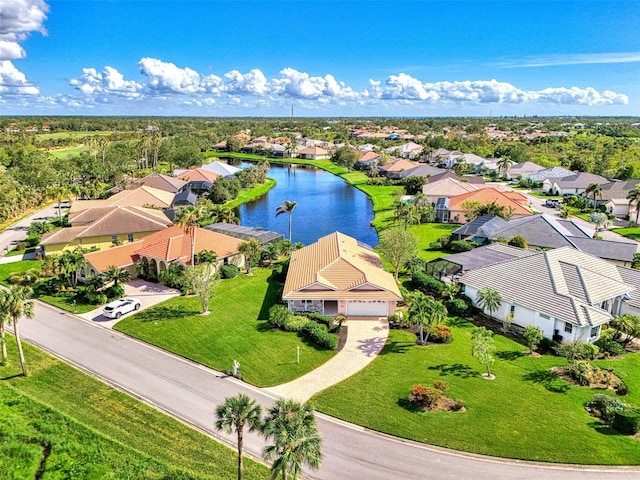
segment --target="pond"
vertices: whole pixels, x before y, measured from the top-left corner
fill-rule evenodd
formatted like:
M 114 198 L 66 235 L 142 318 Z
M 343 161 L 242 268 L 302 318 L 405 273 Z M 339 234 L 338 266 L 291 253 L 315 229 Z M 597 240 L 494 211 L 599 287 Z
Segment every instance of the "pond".
M 262 228 L 279 232 L 288 237 L 288 214 L 282 214 L 276 217 L 276 209 L 287 200 L 298 202 L 292 214 L 292 241 L 307 245 L 316 241 L 322 236 L 338 231 L 353 237 L 364 243 L 374 246 L 378 244 L 377 231 L 370 225 L 374 217 L 372 203 L 369 197 L 337 176 L 313 167 L 294 165 L 271 165 L 267 176 L 277 181 L 277 185 L 262 197 L 254 201 L 241 205 L 238 210 L 242 225 Z M 241 167 L 248 165 L 243 163 Z

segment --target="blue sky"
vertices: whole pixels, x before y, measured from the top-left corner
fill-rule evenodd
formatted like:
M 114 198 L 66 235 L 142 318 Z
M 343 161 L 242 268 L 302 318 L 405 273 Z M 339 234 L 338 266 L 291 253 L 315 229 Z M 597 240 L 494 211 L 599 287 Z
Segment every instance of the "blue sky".
M 410 1 L 205 1 L 0 0 L 0 114 L 266 116 L 289 116 L 293 105 L 295 116 L 640 115 L 640 2 L 636 1 Z

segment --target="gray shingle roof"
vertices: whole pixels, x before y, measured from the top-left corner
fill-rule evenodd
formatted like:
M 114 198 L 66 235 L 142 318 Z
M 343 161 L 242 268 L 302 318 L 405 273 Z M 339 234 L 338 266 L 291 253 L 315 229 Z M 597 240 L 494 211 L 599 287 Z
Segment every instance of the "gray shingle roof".
M 488 287 L 497 290 L 501 295 L 504 303 L 514 303 L 552 316 L 579 326 L 593 326 L 608 322 L 611 318 L 610 314 L 597 305 L 602 301 L 633 292 L 636 286 L 625 283 L 618 269 L 615 265 L 591 255 L 565 247 L 473 270 L 466 272 L 461 279 L 462 283 L 480 290 Z
M 478 236 L 485 238 L 489 238 L 492 234 L 502 226 L 507 223 L 507 221 L 495 215 L 483 215 L 471 221 L 452 232 L 452 234 L 463 238 Z
M 454 254 L 441 258 L 433 260 L 427 263 L 427 272 L 433 275 L 434 273 L 444 275 L 456 274 L 460 272 L 484 267 L 490 265 L 532 255 L 536 255 L 538 252 L 511 246 L 505 244 L 497 243 L 476 248 L 470 251 Z
M 624 181 L 615 181 L 611 182 L 601 185 L 601 195 L 600 199 L 604 201 L 609 200 L 613 198 L 626 198 L 630 190 L 632 190 L 636 185 L 640 184 L 640 179 L 631 179 Z

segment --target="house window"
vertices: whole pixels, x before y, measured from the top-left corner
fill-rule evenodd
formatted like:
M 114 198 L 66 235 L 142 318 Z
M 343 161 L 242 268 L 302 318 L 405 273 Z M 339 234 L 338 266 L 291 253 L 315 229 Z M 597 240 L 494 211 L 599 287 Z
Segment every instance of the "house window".
M 572 324 L 565 322 L 564 331 L 567 333 L 572 333 Z
M 134 240 L 134 235 L 131 233 L 129 233 L 128 236 L 128 242 L 133 242 Z
M 597 327 L 593 327 L 590 332 L 590 338 L 594 338 L 598 336 L 600 331 L 600 326 L 595 326 Z
M 112 244 L 116 245 L 118 242 L 117 235 L 113 235 L 111 238 Z
M 515 305 L 511 305 L 510 308 L 510 314 L 513 315 L 515 314 Z
M 550 318 L 550 316 L 546 314 L 542 313 L 541 313 L 538 315 L 542 318 L 549 320 Z

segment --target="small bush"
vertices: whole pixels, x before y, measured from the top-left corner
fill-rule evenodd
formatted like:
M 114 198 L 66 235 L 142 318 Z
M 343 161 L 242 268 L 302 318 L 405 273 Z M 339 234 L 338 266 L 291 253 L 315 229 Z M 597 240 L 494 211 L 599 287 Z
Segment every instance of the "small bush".
M 326 326 L 315 322 L 307 320 L 307 322 L 302 329 L 303 334 L 306 336 L 317 345 L 322 348 L 330 350 L 335 350 L 338 346 L 338 339 L 337 335 L 329 333 Z
M 108 298 L 112 299 L 116 299 L 121 298 L 125 295 L 125 292 L 124 287 L 120 284 L 116 284 L 118 285 L 113 285 L 107 288 L 104 292 L 104 293 Z
M 277 304 L 272 306 L 269 310 L 269 316 L 267 321 L 268 325 L 272 328 L 283 328 L 287 320 L 293 314 L 283 305 Z
M 439 296 L 444 288 L 444 283 L 436 278 L 424 273 L 415 273 L 412 277 L 411 283 L 413 287 L 418 289 L 426 293 L 433 295 Z
M 454 298 L 446 301 L 445 304 L 446 308 L 450 315 L 457 316 L 465 316 L 468 312 L 469 308 L 469 304 L 461 298 Z
M 300 315 L 291 315 L 284 320 L 283 327 L 285 331 L 292 332 L 301 332 L 306 325 L 309 321 L 306 316 Z
M 463 240 L 455 240 L 457 241 L 452 241 L 450 244 L 449 249 L 455 252 L 464 252 L 469 251 L 475 248 L 476 244 L 472 242 Z
M 625 350 L 623 346 L 614 339 L 616 332 L 614 329 L 610 328 L 609 329 L 603 330 L 600 337 L 594 344 L 599 348 L 601 352 L 606 353 L 613 356 L 622 355 Z
M 587 408 L 591 411 L 595 410 L 602 419 L 607 423 L 611 423 L 616 412 L 622 410 L 628 406 L 619 399 L 602 394 L 596 394 L 591 402 L 587 403 Z
M 589 386 L 596 373 L 596 369 L 586 361 L 582 360 L 578 360 L 570 363 L 568 367 L 568 370 L 573 379 L 579 384 L 583 386 Z
M 431 408 L 443 397 L 443 391 L 432 386 L 430 387 L 426 387 L 422 385 L 414 385 L 409 396 L 409 401 L 421 409 L 427 409 Z
M 329 328 L 330 328 L 332 323 L 333 323 L 333 319 L 331 317 L 321 314 L 317 312 L 303 312 L 303 315 L 309 319 L 314 321 L 325 325 Z
M 220 274 L 222 279 L 231 279 L 237 276 L 239 272 L 239 268 L 236 265 L 230 264 L 226 265 L 223 265 L 220 269 Z
M 16 251 L 24 251 L 27 247 L 26 242 L 22 241 L 17 244 L 15 248 Z
M 30 236 L 25 239 L 25 243 L 27 248 L 31 248 L 37 246 L 40 242 L 40 236 Z
M 611 425 L 616 431 L 626 435 L 634 435 L 640 431 L 640 409 L 629 407 L 615 411 Z
M 443 246 L 442 247 L 442 243 L 438 241 L 433 241 L 435 242 L 431 242 L 429 245 L 430 248 L 436 250 L 441 250 Z
M 449 343 L 452 339 L 450 329 L 445 325 L 441 324 L 437 324 L 432 328 L 429 336 L 429 340 L 435 343 Z
M 439 380 L 437 381 L 436 381 L 432 384 L 433 388 L 435 388 L 443 392 L 445 392 L 449 390 L 449 387 L 447 383 L 443 381 Z

